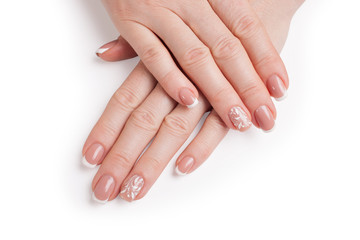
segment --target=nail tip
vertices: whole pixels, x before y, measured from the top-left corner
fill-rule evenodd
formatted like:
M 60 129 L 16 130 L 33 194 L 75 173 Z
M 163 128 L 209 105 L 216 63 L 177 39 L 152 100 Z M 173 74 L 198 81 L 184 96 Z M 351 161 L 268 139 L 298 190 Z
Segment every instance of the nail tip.
M 195 99 L 194 103 L 190 105 L 186 105 L 188 106 L 186 107 L 190 109 L 193 108 L 199 104 L 199 100 L 197 99 Z
M 104 53 L 110 49 L 108 48 L 100 48 L 96 51 L 96 55 L 98 55 L 99 57 L 99 55 Z
M 184 173 L 179 170 L 178 166 L 176 166 L 175 171 L 176 174 L 180 176 L 186 176 L 187 174 L 188 173 Z
M 120 198 L 121 199 L 129 203 L 131 203 L 135 200 L 125 198 L 121 196 L 119 196 Z
M 93 169 L 94 168 L 98 165 L 94 164 L 96 165 L 91 164 L 87 161 L 85 156 L 84 156 L 81 161 L 82 163 L 85 167 Z
M 248 130 L 250 127 L 251 129 L 252 123 L 250 121 L 243 126 L 239 126 L 237 129 L 242 132 L 244 132 Z
M 94 192 L 93 191 L 92 196 L 93 201 L 98 202 L 96 203 L 104 204 L 108 202 L 108 198 L 107 200 L 100 200 L 96 197 Z
M 274 99 L 279 102 L 284 100 L 288 97 L 288 93 L 286 91 L 285 93 L 282 97 L 276 98 Z
M 274 123 L 274 126 L 269 130 L 264 130 L 262 129 L 264 133 L 270 133 L 274 131 L 276 126 Z
M 127 180 L 123 187 L 121 189 L 119 196 L 124 200 L 128 202 L 131 202 L 135 200 L 136 198 L 140 193 L 144 185 L 144 178 L 136 174 L 131 177 L 131 178 Z

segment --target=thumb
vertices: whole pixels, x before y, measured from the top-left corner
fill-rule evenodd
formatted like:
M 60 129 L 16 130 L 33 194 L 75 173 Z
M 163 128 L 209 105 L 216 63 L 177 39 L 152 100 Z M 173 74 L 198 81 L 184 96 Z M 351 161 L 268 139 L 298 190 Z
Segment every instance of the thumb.
M 124 60 L 132 58 L 137 56 L 137 54 L 126 40 L 120 36 L 119 37 L 119 38 L 106 44 L 101 47 L 96 51 L 96 55 L 102 59 L 106 61 L 112 62 Z

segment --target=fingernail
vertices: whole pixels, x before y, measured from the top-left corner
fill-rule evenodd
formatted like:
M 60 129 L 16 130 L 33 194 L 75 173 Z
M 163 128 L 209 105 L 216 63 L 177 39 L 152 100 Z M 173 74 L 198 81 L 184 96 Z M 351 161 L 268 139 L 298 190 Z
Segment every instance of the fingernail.
M 118 40 L 114 40 L 114 41 L 108 43 L 104 45 L 96 51 L 96 55 L 98 56 L 106 52 L 114 46 L 116 45 L 117 41 Z
M 183 104 L 187 106 L 188 108 L 192 108 L 196 106 L 199 102 L 197 98 L 191 90 L 186 88 L 182 88 L 180 91 L 179 96 L 180 94 L 180 98 Z
M 261 129 L 265 132 L 269 132 L 273 129 L 275 125 L 275 121 L 273 115 L 267 106 L 261 106 L 256 110 L 254 114 L 257 121 Z
M 267 83 L 267 87 L 271 96 L 273 96 L 277 101 L 281 101 L 285 99 L 287 96 L 287 90 L 282 80 L 276 75 L 274 75 L 270 77 Z
M 242 130 L 247 128 L 251 126 L 251 124 L 252 124 L 244 110 L 240 107 L 232 107 L 229 113 L 229 117 L 233 124 L 238 130 Z
M 144 180 L 141 176 L 135 175 L 128 179 L 127 181 L 123 186 L 120 193 L 120 197 L 127 201 L 132 202 L 140 192 L 144 184 Z
M 113 192 L 115 187 L 115 182 L 113 177 L 109 175 L 103 175 L 98 182 L 95 188 L 92 196 L 94 201 L 98 202 L 99 203 L 106 203 Z
M 87 151 L 86 152 L 82 159 L 82 163 L 87 167 L 91 168 L 95 168 L 97 165 L 101 160 L 104 154 L 104 147 L 100 144 L 96 143 L 92 145 L 91 145 Z
M 179 175 L 185 175 L 189 173 L 194 164 L 194 159 L 191 157 L 186 157 L 181 160 L 180 160 L 175 169 L 176 173 Z

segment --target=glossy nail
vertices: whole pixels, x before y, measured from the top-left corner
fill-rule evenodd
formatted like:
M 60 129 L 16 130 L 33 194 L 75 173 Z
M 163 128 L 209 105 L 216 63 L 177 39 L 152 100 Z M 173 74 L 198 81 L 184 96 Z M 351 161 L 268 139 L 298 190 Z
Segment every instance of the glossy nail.
M 252 125 L 251 121 L 250 121 L 248 116 L 245 112 L 241 107 L 232 107 L 229 113 L 229 117 L 235 128 L 236 128 L 239 130 L 240 130 L 246 129 Z
M 176 173 L 179 175 L 185 175 L 189 173 L 195 162 L 193 158 L 191 157 L 184 157 L 183 159 L 179 161 L 175 169 Z
M 100 162 L 103 157 L 105 150 L 104 152 L 104 148 L 101 144 L 95 143 L 89 147 L 82 159 L 82 163 L 87 167 L 91 168 L 95 168 L 99 162 Z
M 192 108 L 196 106 L 199 102 L 195 95 L 194 94 L 191 90 L 186 88 L 182 88 L 179 93 L 180 98 L 183 104 L 187 106 L 188 108 Z
M 140 193 L 141 190 L 144 185 L 144 180 L 141 176 L 135 175 L 126 181 L 126 182 L 123 186 L 120 193 L 120 197 L 127 201 L 131 202 L 135 200 L 136 196 Z
M 97 183 L 92 196 L 94 201 L 98 202 L 99 203 L 106 203 L 113 192 L 115 187 L 115 182 L 113 177 L 109 175 L 103 175 Z
M 106 52 L 110 49 L 117 44 L 117 40 L 115 40 L 113 41 L 108 43 L 99 48 L 96 52 L 97 57 L 98 56 L 105 53 Z
M 261 106 L 256 110 L 254 114 L 257 122 L 262 130 L 265 132 L 269 132 L 273 129 L 275 125 L 275 121 L 272 113 L 268 107 L 266 106 Z
M 267 82 L 267 87 L 270 94 L 272 96 L 278 101 L 281 101 L 287 97 L 287 90 L 282 80 L 276 75 L 272 75 Z

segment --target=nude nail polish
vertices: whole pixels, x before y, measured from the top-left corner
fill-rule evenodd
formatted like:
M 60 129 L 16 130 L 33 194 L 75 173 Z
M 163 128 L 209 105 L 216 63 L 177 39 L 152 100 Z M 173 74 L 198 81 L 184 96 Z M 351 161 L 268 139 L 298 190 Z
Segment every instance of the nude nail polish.
M 99 48 L 96 52 L 97 57 L 98 56 L 105 53 L 106 52 L 110 49 L 117 44 L 117 40 L 115 40 L 113 41 L 108 43 Z
M 127 201 L 131 202 L 135 200 L 136 196 L 140 193 L 141 190 L 144 185 L 144 180 L 141 176 L 137 175 L 134 175 L 126 181 L 126 182 L 121 189 L 120 196 L 122 198 Z
M 265 132 L 269 132 L 273 129 L 275 125 L 275 121 L 272 113 L 268 107 L 264 105 L 264 106 L 259 107 L 255 112 L 254 114 L 257 122 L 262 130 Z
M 180 98 L 183 104 L 187 106 L 188 108 L 192 108 L 196 106 L 199 102 L 195 95 L 194 94 L 191 90 L 186 88 L 182 88 L 179 93 Z
M 251 126 L 252 124 L 248 117 L 248 116 L 244 110 L 242 108 L 237 106 L 232 108 L 231 109 L 229 113 L 229 117 L 235 128 L 239 129 L 237 130 L 242 130 L 247 128 Z
M 184 157 L 183 159 L 179 161 L 175 169 L 175 170 L 178 175 L 187 175 L 189 173 L 195 162 L 193 158 L 191 157 Z
M 115 187 L 115 182 L 113 177 L 109 175 L 103 175 L 97 183 L 92 196 L 94 201 L 98 202 L 99 203 L 106 203 L 113 192 Z
M 99 162 L 100 162 L 103 157 L 105 150 L 104 152 L 104 148 L 101 144 L 95 143 L 89 147 L 82 159 L 82 163 L 87 167 L 91 168 L 95 168 Z
M 274 75 L 270 77 L 267 82 L 267 87 L 270 94 L 272 96 L 278 101 L 281 101 L 287 97 L 287 90 L 282 80 L 276 75 Z

